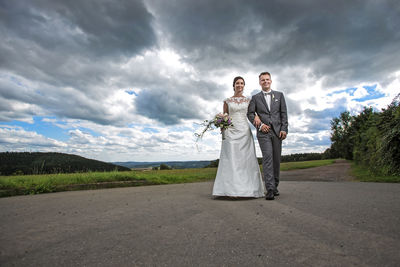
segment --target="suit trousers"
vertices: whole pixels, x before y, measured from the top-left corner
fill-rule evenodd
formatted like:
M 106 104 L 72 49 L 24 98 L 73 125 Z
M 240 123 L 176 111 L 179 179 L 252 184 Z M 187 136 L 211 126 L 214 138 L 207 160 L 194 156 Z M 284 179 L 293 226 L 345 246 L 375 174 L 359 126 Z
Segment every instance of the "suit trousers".
M 282 146 L 282 140 L 278 138 L 278 137 L 272 130 L 266 134 L 262 133 L 258 133 L 257 138 L 261 149 L 262 155 L 263 176 L 265 185 L 267 191 L 271 190 L 276 191 L 279 184 L 281 152 Z

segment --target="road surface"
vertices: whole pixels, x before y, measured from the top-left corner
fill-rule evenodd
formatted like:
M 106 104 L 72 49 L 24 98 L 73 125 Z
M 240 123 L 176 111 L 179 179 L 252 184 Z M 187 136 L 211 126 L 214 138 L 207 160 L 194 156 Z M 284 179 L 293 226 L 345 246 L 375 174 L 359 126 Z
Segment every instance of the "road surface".
M 210 195 L 212 182 L 66 192 L 27 196 L 19 196 L 0 199 L 0 266 L 400 266 L 400 184 L 347 182 L 340 181 L 330 182 L 315 181 L 302 170 L 299 175 L 308 176 L 310 181 L 294 181 L 296 175 L 284 175 L 280 187 L 281 194 L 274 202 L 261 199 L 239 200 L 216 200 Z M 320 167 L 319 173 L 332 171 L 331 167 Z

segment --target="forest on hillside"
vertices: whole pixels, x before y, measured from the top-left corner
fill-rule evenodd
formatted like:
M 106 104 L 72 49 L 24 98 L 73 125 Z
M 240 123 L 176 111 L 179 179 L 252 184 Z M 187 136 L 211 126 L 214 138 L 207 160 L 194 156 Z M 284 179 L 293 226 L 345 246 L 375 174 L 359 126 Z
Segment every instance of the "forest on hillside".
M 129 171 L 130 169 L 125 167 L 96 160 L 89 159 L 79 156 L 70 154 L 51 152 L 0 152 L 0 175 L 14 175 L 37 174 L 66 173 L 97 171 L 112 171 L 116 170 L 121 171 Z

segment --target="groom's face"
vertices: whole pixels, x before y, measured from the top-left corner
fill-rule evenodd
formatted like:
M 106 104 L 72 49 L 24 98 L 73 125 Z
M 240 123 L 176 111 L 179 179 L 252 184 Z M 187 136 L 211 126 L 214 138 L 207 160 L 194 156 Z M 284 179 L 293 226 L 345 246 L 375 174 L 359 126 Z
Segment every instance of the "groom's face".
M 262 74 L 259 78 L 259 83 L 262 89 L 262 90 L 267 91 L 269 91 L 270 90 L 272 81 L 269 75 L 267 74 L 263 75 Z

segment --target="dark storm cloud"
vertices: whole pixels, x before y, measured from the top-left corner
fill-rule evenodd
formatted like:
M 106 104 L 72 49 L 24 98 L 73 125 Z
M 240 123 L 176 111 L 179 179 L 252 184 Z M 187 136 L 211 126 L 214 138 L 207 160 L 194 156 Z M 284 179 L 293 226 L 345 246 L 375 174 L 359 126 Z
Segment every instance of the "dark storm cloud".
M 304 111 L 304 115 L 311 119 L 323 119 L 336 117 L 340 115 L 340 113 L 346 110 L 346 107 L 341 105 L 341 106 L 326 109 L 318 111 L 307 109 Z
M 208 111 L 201 104 L 200 99 L 204 101 L 223 101 L 225 87 L 213 83 L 206 80 L 194 81 L 187 77 L 181 75 L 176 80 L 157 75 L 156 71 L 150 71 L 152 77 L 139 77 L 135 82 L 140 84 L 144 90 L 137 94 L 134 103 L 137 113 L 156 120 L 164 124 L 169 125 L 177 124 L 183 120 L 188 119 L 204 119 Z
M 106 111 L 108 108 L 100 102 L 108 98 L 112 92 L 107 88 L 112 77 L 117 76 L 114 69 L 117 65 L 129 58 L 157 46 L 157 41 L 152 26 L 153 17 L 147 10 L 142 1 L 137 0 L 131 1 L 124 0 L 116 1 L 87 1 L 35 0 L 33 1 L 1 1 L 0 6 L 0 36 L 2 40 L 0 44 L 0 76 L 1 80 L 0 96 L 7 100 L 14 100 L 23 104 L 35 105 L 40 109 L 46 110 L 51 113 L 63 117 L 91 120 L 103 124 L 116 124 L 116 119 Z M 21 117 L 16 113 L 14 117 Z
M 305 68 L 310 70 L 312 75 L 317 79 L 324 77 L 325 86 L 372 81 L 385 81 L 388 74 L 399 69 L 400 55 L 399 51 L 400 31 L 400 6 L 395 0 L 372 1 L 321 1 L 317 0 L 301 1 L 241 1 L 224 0 L 218 1 L 208 0 L 206 1 L 173 1 L 157 1 L 152 7 L 160 13 L 159 19 L 164 30 L 169 32 L 168 38 L 177 50 L 184 52 L 188 61 L 205 70 L 213 66 L 221 67 L 234 66 L 258 70 L 267 68 L 274 73 L 279 73 L 285 68 Z M 292 92 L 296 80 L 291 81 L 287 74 L 283 86 Z
M 302 110 L 300 106 L 300 102 L 292 99 L 288 97 L 285 97 L 285 100 L 287 108 L 287 112 L 290 114 L 295 114 L 297 115 L 302 113 Z M 285 92 L 284 90 L 283 92 Z
M 161 90 L 158 91 L 154 90 L 146 90 L 141 93 L 138 96 L 135 100 L 135 105 L 139 114 L 156 120 L 164 124 L 169 125 L 178 124 L 183 119 L 201 119 L 202 110 L 197 101 L 193 97 L 180 95 L 179 93 L 172 91 L 168 92 Z
M 155 36 L 151 26 L 152 16 L 140 0 L 122 0 L 116 1 L 100 0 L 70 1 L 56 0 L 52 1 L 42 0 L 35 0 L 31 1 L 6 1 L 1 7 L 1 15 L 2 33 L 8 35 L 7 44 L 12 45 L 14 39 L 21 39 L 43 48 L 51 52 L 81 53 L 82 56 L 91 55 L 98 57 L 118 55 L 133 55 L 154 44 Z
M 1 6 L 0 31 L 3 40 L 0 44 L 0 69 L 33 81 L 38 81 L 57 86 L 70 86 L 83 91 L 88 90 L 88 85 L 104 84 L 108 77 L 112 62 L 118 61 L 121 57 L 134 55 L 156 44 L 155 34 L 151 26 L 152 16 L 146 9 L 141 1 L 49 1 L 37 0 L 35 1 L 8 1 Z
M 319 133 L 317 132 L 321 131 L 330 129 L 330 123 L 333 118 L 339 116 L 341 112 L 346 111 L 346 99 L 340 99 L 335 102 L 334 107 L 316 111 L 317 110 L 308 109 L 304 110 L 304 114 L 310 121 L 305 128 L 300 129 L 296 129 L 296 132 Z
M 49 111 L 51 115 L 55 115 L 61 118 L 72 118 L 92 121 L 104 125 L 108 124 L 121 125 L 125 123 L 108 111 L 110 107 L 98 101 L 98 98 L 88 96 L 84 91 L 80 91 L 72 88 L 65 90 L 46 84 L 42 84 L 38 90 L 29 90 L 29 86 L 15 81 L 8 81 L 0 80 L 0 103 L 2 103 L 0 110 L 0 121 L 6 121 L 23 119 L 27 119 L 37 115 L 46 115 Z M 128 113 L 130 110 L 126 110 Z
M 326 118 L 324 119 L 314 120 L 310 123 L 308 124 L 307 129 L 307 133 L 316 133 L 330 129 L 330 118 Z

